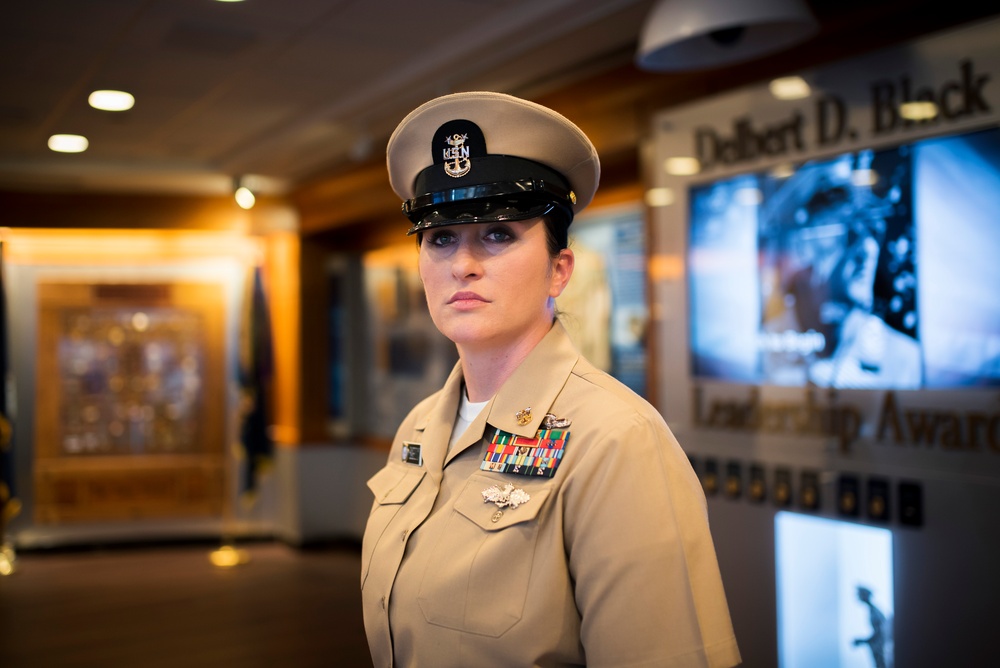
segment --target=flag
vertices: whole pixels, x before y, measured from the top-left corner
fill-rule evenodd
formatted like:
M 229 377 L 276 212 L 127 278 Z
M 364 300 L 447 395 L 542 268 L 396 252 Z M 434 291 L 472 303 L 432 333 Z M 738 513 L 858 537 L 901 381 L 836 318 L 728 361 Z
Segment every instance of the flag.
M 240 442 L 242 450 L 242 467 L 240 491 L 244 501 L 251 503 L 255 500 L 260 476 L 271 464 L 273 456 L 273 441 L 269 433 L 269 393 L 273 370 L 273 358 L 270 320 L 260 267 L 255 266 L 249 291 L 245 298 L 240 350 L 239 381 L 241 392 L 241 411 Z
M 17 515 L 21 506 L 17 498 L 14 478 L 13 443 L 13 428 L 8 418 L 7 401 L 7 385 L 8 367 L 7 344 L 7 318 L 6 295 L 3 277 L 3 242 L 0 240 L 0 544 L 3 543 L 5 525 L 7 521 Z

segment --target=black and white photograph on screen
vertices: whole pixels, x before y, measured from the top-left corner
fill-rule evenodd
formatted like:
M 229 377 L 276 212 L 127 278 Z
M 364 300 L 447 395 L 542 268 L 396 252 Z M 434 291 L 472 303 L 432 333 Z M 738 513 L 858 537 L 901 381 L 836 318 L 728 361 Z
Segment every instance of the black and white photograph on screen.
M 810 384 L 823 387 L 917 389 L 921 384 L 922 367 L 918 335 L 916 244 L 911 203 L 911 173 L 908 146 L 892 151 L 865 151 L 802 167 L 786 179 L 765 178 L 765 199 L 759 211 L 762 321 L 759 343 L 764 381 L 775 384 Z
M 1000 386 L 1000 301 L 995 298 L 1000 282 L 1000 228 L 993 219 L 1000 208 L 1000 130 L 990 130 L 937 137 L 877 150 L 863 150 L 789 167 L 734 176 L 691 186 L 688 255 L 692 370 L 696 377 L 757 384 L 868 389 L 916 389 Z

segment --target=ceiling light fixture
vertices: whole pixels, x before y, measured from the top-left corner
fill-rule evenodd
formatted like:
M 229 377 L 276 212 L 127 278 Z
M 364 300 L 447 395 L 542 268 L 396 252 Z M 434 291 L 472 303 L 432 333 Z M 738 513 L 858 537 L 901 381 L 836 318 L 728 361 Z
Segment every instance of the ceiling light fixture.
M 114 90 L 95 90 L 88 96 L 88 102 L 92 108 L 107 111 L 123 111 L 131 109 L 134 105 L 134 96 L 127 92 Z
M 89 142 L 87 138 L 81 135 L 69 134 L 56 134 L 49 137 L 47 144 L 49 149 L 56 152 L 69 153 L 79 153 L 85 151 L 89 146 Z
M 253 192 L 245 183 L 244 178 L 240 177 L 235 180 L 234 187 L 234 197 L 237 204 L 243 209 L 248 210 L 254 207 L 256 198 Z
M 251 209 L 255 204 L 255 196 L 251 190 L 245 186 L 241 186 L 234 192 L 234 197 L 238 205 L 245 210 Z
M 679 71 L 722 66 L 748 60 L 788 47 L 809 37 L 818 30 L 818 24 L 806 5 L 799 0 L 660 0 L 649 13 L 642 27 L 636 61 L 638 68 L 653 71 Z

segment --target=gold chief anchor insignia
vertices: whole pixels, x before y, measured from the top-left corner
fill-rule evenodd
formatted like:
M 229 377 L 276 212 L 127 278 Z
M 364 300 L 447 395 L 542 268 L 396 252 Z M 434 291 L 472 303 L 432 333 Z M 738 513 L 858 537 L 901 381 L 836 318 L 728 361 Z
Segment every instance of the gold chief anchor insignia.
M 526 407 L 515 414 L 515 418 L 519 425 L 523 426 L 531 422 L 532 418 L 531 409 L 530 407 Z

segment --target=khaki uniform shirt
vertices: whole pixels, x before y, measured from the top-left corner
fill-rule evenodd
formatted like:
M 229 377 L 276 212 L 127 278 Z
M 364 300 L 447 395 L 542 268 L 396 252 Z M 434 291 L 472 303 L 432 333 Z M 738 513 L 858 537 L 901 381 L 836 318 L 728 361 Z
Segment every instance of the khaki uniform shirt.
M 558 322 L 502 387 L 449 452 L 448 445 L 462 390 L 461 366 L 456 367 L 442 390 L 420 403 L 399 427 L 386 467 L 367 482 L 375 497 L 363 541 L 361 580 L 366 631 L 375 667 L 443 667 L 612 666 L 616 667 L 733 666 L 740 660 L 709 530 L 703 493 L 686 457 L 659 414 L 648 403 L 580 357 Z M 480 469 L 496 430 L 533 439 L 546 413 L 571 421 L 561 458 L 552 477 Z M 484 490 L 509 484 L 531 497 L 513 508 L 484 500 Z M 531 419 L 520 425 L 517 414 Z

